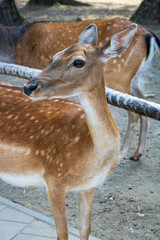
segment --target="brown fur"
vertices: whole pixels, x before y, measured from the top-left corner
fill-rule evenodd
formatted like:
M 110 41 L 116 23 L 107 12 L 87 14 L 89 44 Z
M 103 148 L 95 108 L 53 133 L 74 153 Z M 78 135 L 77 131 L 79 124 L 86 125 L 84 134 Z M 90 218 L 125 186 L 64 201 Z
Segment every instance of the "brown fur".
M 33 171 L 42 167 L 42 166 L 53 175 L 57 169 L 62 160 L 64 161 L 63 172 L 68 172 L 68 165 L 72 167 L 71 171 L 76 172 L 74 168 L 74 161 L 80 156 L 82 157 L 84 151 L 92 146 L 92 143 L 86 123 L 85 118 L 81 118 L 81 116 L 86 116 L 81 106 L 75 102 L 67 100 L 64 101 L 59 99 L 50 101 L 46 100 L 40 102 L 34 102 L 24 95 L 21 89 L 17 88 L 9 88 L 0 86 L 1 94 L 0 108 L 1 112 L 0 131 L 0 143 L 12 145 L 16 148 L 25 146 L 26 148 L 31 150 L 29 157 L 30 161 L 25 162 L 17 160 L 14 164 L 16 168 L 17 173 L 33 168 Z M 0 169 L 10 169 L 11 172 L 15 172 L 15 168 L 9 168 L 12 161 L 12 157 L 8 157 L 8 165 L 4 164 L 2 154 L 1 155 Z M 74 158 L 68 154 L 74 152 Z M 76 143 L 76 137 L 79 136 L 79 141 Z M 14 98 L 14 104 L 13 106 L 12 100 Z M 55 163 L 59 160 L 59 164 Z M 70 144 L 67 143 L 70 139 Z M 81 169 L 84 163 L 82 162 Z M 83 140 L 85 137 L 85 143 Z M 6 161 L 5 157 L 4 161 Z
M 104 44 L 112 36 L 121 29 L 131 24 L 129 20 L 121 18 L 117 18 L 113 19 L 91 20 L 79 22 L 59 22 L 43 23 L 41 22 L 30 25 L 28 29 L 25 33 L 19 40 L 16 45 L 16 63 L 22 65 L 42 69 L 49 65 L 52 61 L 53 55 L 58 52 L 71 45 L 76 43 L 79 35 L 89 24 L 93 23 L 97 25 L 98 29 L 98 46 Z M 122 69 L 118 74 L 118 81 L 117 78 L 117 72 L 113 71 L 114 67 L 113 60 L 110 60 L 110 64 L 107 65 L 106 74 L 107 74 L 105 78 L 107 82 L 108 87 L 124 92 L 131 93 L 130 84 L 131 79 L 135 75 L 147 53 L 147 50 L 145 41 L 145 37 L 148 32 L 145 28 L 138 26 L 137 32 L 130 46 L 122 55 L 121 59 L 119 57 L 113 59 L 119 61 L 115 65 L 115 69 L 118 63 L 122 64 L 122 68 Z M 120 62 L 122 58 L 126 61 L 132 49 L 136 48 L 133 53 L 132 60 L 130 60 L 124 70 L 124 63 Z M 124 78 L 124 71 L 126 76 L 124 80 Z M 128 85 L 125 87 L 123 86 Z
M 98 28 L 98 46 L 102 46 L 110 37 L 121 29 L 131 24 L 129 20 L 122 18 L 117 18 L 113 19 L 90 20 L 79 22 L 41 22 L 30 24 L 24 27 L 24 31 L 15 43 L 15 61 L 17 64 L 24 65 L 29 67 L 42 69 L 49 65 L 52 61 L 52 56 L 57 52 L 77 42 L 77 39 L 80 34 L 88 24 L 95 23 Z M 146 35 L 154 36 L 149 31 L 139 25 L 138 24 L 138 29 L 130 46 L 121 56 L 109 60 L 105 69 L 104 75 L 107 86 L 116 90 L 133 95 L 131 84 L 132 79 L 138 71 L 142 63 L 143 59 L 147 58 L 149 50 L 146 40 Z M 139 159 L 142 154 L 145 150 L 145 147 L 147 131 L 147 121 L 145 121 L 138 115 L 129 113 L 129 118 L 133 117 L 133 122 L 136 126 L 135 118 L 141 119 L 143 127 L 140 127 L 140 134 L 139 145 L 132 158 Z M 132 139 L 130 132 L 132 127 L 129 123 L 122 149 L 122 158 L 129 150 L 129 143 Z M 142 92 L 136 96 L 144 98 Z
M 112 38 L 117 42 L 114 47 L 108 46 L 102 49 L 91 43 L 96 42 L 97 37 L 96 25 L 90 26 L 80 35 L 81 39 L 80 43 L 74 45 L 55 55 L 52 64 L 38 75 L 36 79 L 31 80 L 24 89 L 27 94 L 33 99 L 37 101 L 33 101 L 24 96 L 21 89 L 8 86 L 0 86 L 0 177 L 4 180 L 13 183 L 18 180 L 30 186 L 37 184 L 46 184 L 48 191 L 48 195 L 51 207 L 56 224 L 57 236 L 59 240 L 68 240 L 68 235 L 66 218 L 65 213 L 65 198 L 68 191 L 80 191 L 80 205 L 79 209 L 80 227 L 80 240 L 88 240 L 91 227 L 91 210 L 93 198 L 96 186 L 103 183 L 107 175 L 117 167 L 120 137 L 117 127 L 113 119 L 108 106 L 105 95 L 105 85 L 103 73 L 103 67 L 108 58 L 122 53 L 119 43 L 125 34 L 125 39 L 123 47 L 123 51 L 127 48 L 133 37 L 136 30 L 136 24 L 125 29 Z M 59 99 L 39 101 L 38 97 L 52 98 L 72 96 L 73 95 L 78 95 L 81 105 L 73 101 Z M 83 61 L 84 65 L 80 68 L 75 64 L 75 60 Z

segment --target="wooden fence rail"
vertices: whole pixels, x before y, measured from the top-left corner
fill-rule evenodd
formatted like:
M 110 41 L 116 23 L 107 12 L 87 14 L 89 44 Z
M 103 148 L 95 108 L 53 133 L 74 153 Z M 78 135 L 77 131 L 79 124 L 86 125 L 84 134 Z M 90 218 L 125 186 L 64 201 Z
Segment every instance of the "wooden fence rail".
M 126 94 L 116 91 L 112 89 L 106 88 L 106 97 L 109 104 L 131 111 L 132 111 L 145 116 L 148 117 L 158 120 L 160 120 L 160 104 L 158 104 L 148 101 Z M 22 66 L 13 64 L 9 64 L 1 62 L 0 63 L 0 73 L 19 77 L 21 78 L 32 79 L 38 75 L 41 71 L 42 70 L 39 70 Z

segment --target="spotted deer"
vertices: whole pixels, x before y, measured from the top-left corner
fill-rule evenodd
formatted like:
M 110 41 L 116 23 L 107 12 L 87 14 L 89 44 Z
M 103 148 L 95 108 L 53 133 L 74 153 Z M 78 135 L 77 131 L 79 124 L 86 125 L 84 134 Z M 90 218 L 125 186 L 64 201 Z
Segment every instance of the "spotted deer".
M 97 30 L 96 25 L 90 25 L 80 34 L 78 43 L 73 45 L 54 55 L 52 63 L 45 69 L 34 79 L 29 81 L 24 88 L 26 96 L 22 93 L 22 89 L 8 86 L 0 86 L 0 154 L 0 178 L 11 184 L 23 187 L 32 186 L 45 185 L 48 190 L 48 197 L 55 221 L 58 240 L 67 240 L 68 236 L 67 225 L 65 213 L 65 198 L 68 191 L 79 191 L 79 218 L 80 240 L 88 240 L 91 227 L 91 211 L 92 203 L 96 187 L 104 181 L 107 175 L 117 167 L 120 137 L 119 132 L 108 107 L 105 95 L 105 86 L 103 73 L 105 64 L 108 60 L 121 54 L 129 45 L 137 29 L 137 25 L 133 24 L 128 27 L 115 34 L 108 42 L 101 47 L 96 47 L 97 39 Z M 59 99 L 75 95 L 79 97 L 80 103 L 65 99 Z
M 8 27 L 0 26 L 0 60 L 2 61 L 24 65 L 29 67 L 42 69 L 47 66 L 52 62 L 52 56 L 57 52 L 75 43 L 76 43 L 78 36 L 86 26 L 92 23 L 97 25 L 98 31 L 98 46 L 102 46 L 111 36 L 121 29 L 131 24 L 129 20 L 122 18 L 117 18 L 113 19 L 93 20 L 78 22 L 39 22 L 30 24 L 25 26 L 15 27 Z M 125 52 L 113 59 L 110 59 L 104 69 L 104 76 L 107 86 L 116 90 L 142 98 L 145 98 L 140 83 L 145 72 L 145 78 L 148 77 L 153 57 L 160 49 L 160 40 L 152 33 L 138 24 L 138 29 L 130 46 Z M 131 159 L 138 160 L 145 151 L 146 141 L 147 137 L 148 119 L 135 113 L 128 111 L 128 127 L 121 150 L 121 158 L 126 157 L 128 154 L 132 141 L 138 120 L 140 119 L 140 133 L 138 146 Z

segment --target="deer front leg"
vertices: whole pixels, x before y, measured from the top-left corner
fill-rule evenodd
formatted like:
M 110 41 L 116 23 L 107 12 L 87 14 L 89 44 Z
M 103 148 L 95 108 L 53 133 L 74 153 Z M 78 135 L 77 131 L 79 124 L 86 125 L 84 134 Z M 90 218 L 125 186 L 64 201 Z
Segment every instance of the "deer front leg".
M 80 240 L 87 240 L 89 239 L 89 235 L 91 230 L 91 214 L 92 204 L 95 192 L 96 189 L 94 187 L 93 189 L 86 191 L 80 192 L 79 195 L 79 226 L 80 236 Z
M 127 130 L 123 143 L 121 150 L 120 157 L 120 159 L 122 159 L 127 156 L 127 155 L 129 151 L 132 140 L 135 132 L 135 128 L 140 117 L 141 116 L 132 112 L 128 111 L 128 126 Z
M 48 196 L 51 208 L 55 222 L 56 226 L 57 238 L 57 240 L 68 240 L 68 233 L 66 217 L 65 208 L 66 189 L 63 187 L 54 183 L 55 182 L 49 181 L 45 183 L 47 183 L 48 191 Z

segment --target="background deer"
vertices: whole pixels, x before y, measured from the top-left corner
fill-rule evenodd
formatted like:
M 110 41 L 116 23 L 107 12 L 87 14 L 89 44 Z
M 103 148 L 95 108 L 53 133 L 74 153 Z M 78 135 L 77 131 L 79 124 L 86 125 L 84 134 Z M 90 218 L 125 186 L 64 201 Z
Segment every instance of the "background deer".
M 88 24 L 95 23 L 98 29 L 98 45 L 101 46 L 114 34 L 121 29 L 131 24 L 131 22 L 123 18 L 114 18 L 116 19 L 93 20 L 78 22 L 40 22 L 18 27 L 5 27 L 0 24 L 0 60 L 8 62 L 42 69 L 47 66 L 52 62 L 52 57 L 55 53 L 76 42 L 79 35 Z M 130 46 L 126 51 L 117 57 L 109 60 L 104 70 L 104 76 L 107 86 L 116 90 L 143 98 L 145 97 L 141 89 L 141 82 L 144 71 L 146 79 L 150 70 L 152 60 L 154 55 L 159 52 L 160 46 L 160 40 L 152 33 L 147 30 L 138 24 L 138 29 Z M 145 151 L 148 123 L 147 118 L 134 113 L 128 112 L 128 126 L 121 151 L 121 158 L 126 157 L 130 147 L 138 120 L 140 119 L 140 133 L 138 146 L 131 159 L 138 160 Z
M 103 74 L 103 68 L 108 59 L 121 54 L 129 45 L 136 30 L 136 25 L 133 24 L 112 37 L 110 41 L 100 48 L 95 46 L 97 41 L 97 29 L 95 25 L 90 25 L 79 37 L 79 43 L 71 46 L 63 51 L 56 54 L 53 58 L 53 62 L 33 80 L 28 83 L 24 88 L 25 93 L 32 99 L 30 99 L 23 94 L 21 89 L 7 86 L 0 86 L 0 113 L 1 117 L 0 138 L 0 177 L 7 182 L 19 186 L 31 186 L 46 185 L 48 190 L 48 195 L 56 225 L 57 234 L 58 240 L 68 240 L 68 235 L 65 211 L 65 198 L 68 191 L 79 191 L 80 200 L 79 215 L 80 240 L 87 240 L 89 236 L 91 225 L 91 207 L 96 186 L 102 183 L 108 174 L 116 168 L 118 164 L 118 156 L 120 136 L 116 125 L 112 117 L 107 104 L 105 94 L 105 86 Z M 79 97 L 81 105 L 73 101 L 60 99 L 37 101 L 30 100 L 49 99 L 59 97 L 75 96 Z

